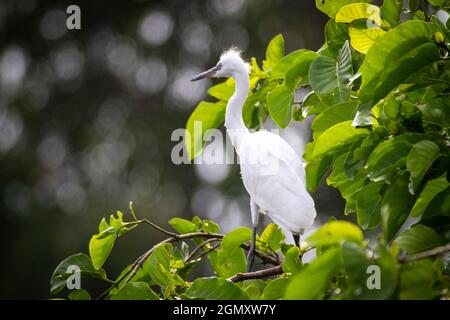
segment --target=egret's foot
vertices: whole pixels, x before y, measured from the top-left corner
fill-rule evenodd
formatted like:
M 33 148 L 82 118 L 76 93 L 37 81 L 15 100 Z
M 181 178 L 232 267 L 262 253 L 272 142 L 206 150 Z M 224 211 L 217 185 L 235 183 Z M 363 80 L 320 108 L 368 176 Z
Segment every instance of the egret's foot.
M 253 245 L 252 245 L 249 250 L 247 256 L 247 272 L 251 272 L 253 266 L 254 260 L 254 253 L 255 249 Z

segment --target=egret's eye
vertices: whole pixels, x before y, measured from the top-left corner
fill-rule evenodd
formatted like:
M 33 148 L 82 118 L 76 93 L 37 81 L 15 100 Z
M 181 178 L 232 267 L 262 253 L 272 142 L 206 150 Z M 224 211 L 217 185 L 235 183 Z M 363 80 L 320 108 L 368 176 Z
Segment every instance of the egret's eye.
M 222 63 L 220 62 L 216 65 L 216 69 L 219 70 L 222 68 Z

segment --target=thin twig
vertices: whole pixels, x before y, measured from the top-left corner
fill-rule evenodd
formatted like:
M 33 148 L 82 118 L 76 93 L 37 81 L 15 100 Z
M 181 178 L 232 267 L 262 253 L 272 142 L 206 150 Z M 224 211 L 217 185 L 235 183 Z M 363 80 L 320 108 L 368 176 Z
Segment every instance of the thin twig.
M 450 251 L 450 244 L 447 244 L 447 245 L 436 247 L 432 249 L 425 251 L 412 255 L 408 255 L 399 257 L 398 260 L 403 263 L 408 262 L 414 261 L 422 259 L 439 255 L 443 254 Z
M 185 258 L 185 262 L 186 262 L 192 259 L 193 256 L 207 244 L 215 241 L 219 241 L 221 239 L 217 238 L 212 238 L 204 241 L 199 245 L 192 250 L 189 255 Z
M 216 249 L 220 246 L 220 243 L 216 244 L 205 250 L 198 255 L 194 260 L 199 259 L 205 255 Z
M 258 279 L 265 278 L 271 276 L 278 275 L 283 273 L 282 267 L 283 266 L 279 265 L 277 266 L 252 272 L 242 273 L 238 273 L 235 275 L 229 278 L 228 280 L 234 282 L 242 281 L 252 279 Z
M 148 224 L 154 228 L 165 234 L 169 235 L 171 237 L 178 239 L 179 235 L 177 233 L 171 232 L 157 225 L 149 220 L 145 218 L 144 219 L 140 220 Z

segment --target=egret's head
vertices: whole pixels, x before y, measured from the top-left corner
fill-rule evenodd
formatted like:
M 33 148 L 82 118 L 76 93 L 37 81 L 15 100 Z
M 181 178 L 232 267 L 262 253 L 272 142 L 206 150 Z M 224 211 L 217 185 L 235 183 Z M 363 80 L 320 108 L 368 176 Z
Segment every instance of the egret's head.
M 249 65 L 242 59 L 240 50 L 236 48 L 231 48 L 223 53 L 220 58 L 220 59 L 216 65 L 210 69 L 192 78 L 191 81 L 195 81 L 206 78 L 233 77 L 239 73 L 248 74 L 249 70 Z

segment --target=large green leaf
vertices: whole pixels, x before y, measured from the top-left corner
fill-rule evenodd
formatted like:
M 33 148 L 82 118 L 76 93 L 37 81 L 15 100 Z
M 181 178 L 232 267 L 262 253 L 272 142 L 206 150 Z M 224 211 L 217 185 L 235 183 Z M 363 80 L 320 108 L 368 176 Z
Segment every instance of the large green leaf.
M 364 230 L 374 228 L 379 225 L 380 219 L 380 207 L 382 199 L 380 192 L 385 182 L 370 182 L 361 189 L 357 199 L 356 204 L 357 219 L 358 223 Z
M 143 268 L 146 274 L 150 276 L 154 283 L 158 284 L 159 286 L 164 287 L 170 285 L 183 285 L 184 283 L 182 279 L 175 273 L 171 271 L 171 258 L 173 250 L 172 244 L 166 243 L 155 248 L 152 253 L 143 264 Z
M 432 299 L 438 296 L 439 292 L 435 285 L 437 278 L 437 271 L 433 261 L 429 259 L 421 260 L 402 266 L 400 274 L 399 294 L 399 299 L 404 300 L 419 300 Z
M 210 102 L 202 101 L 196 108 L 189 118 L 186 127 L 186 132 L 187 136 L 185 138 L 186 149 L 188 153 L 189 159 L 192 159 L 199 155 L 203 151 L 204 141 L 205 137 L 204 136 L 206 130 L 216 128 L 224 122 L 226 106 L 225 102 L 218 102 L 214 103 Z
M 413 254 L 433 248 L 442 244 L 442 240 L 434 229 L 430 227 L 424 225 L 418 224 L 403 232 L 396 238 L 395 243 L 402 249 L 409 254 Z
M 403 5 L 403 0 L 384 0 L 380 11 L 382 19 L 388 22 L 391 28 L 392 28 L 398 25 L 401 12 Z
M 286 273 L 290 273 L 294 274 L 298 273 L 301 269 L 302 267 L 302 263 L 299 257 L 300 257 L 300 249 L 296 246 L 291 246 L 293 247 L 289 248 L 285 255 L 285 258 L 282 264 L 283 271 Z
M 311 51 L 307 51 L 296 59 L 285 75 L 285 85 L 291 89 L 295 89 L 299 85 L 305 85 L 307 82 L 309 69 L 312 62 L 314 60 L 319 56 L 317 53 Z
M 293 277 L 286 290 L 284 298 L 291 300 L 319 299 L 323 297 L 325 290 L 330 287 L 332 278 L 338 273 L 342 266 L 342 253 L 340 248 L 332 248 L 318 257 Z
M 410 151 L 412 146 L 408 141 L 392 141 L 387 141 L 379 145 L 372 154 L 367 161 L 366 169 L 371 180 L 377 182 L 386 179 L 395 169 L 406 166 L 406 158 Z
M 89 253 L 92 260 L 94 266 L 97 270 L 101 268 L 106 261 L 114 245 L 115 241 L 117 237 L 117 230 L 113 227 L 109 227 L 103 231 L 98 234 L 91 237 L 89 244 Z
M 410 179 L 409 189 L 412 194 L 416 192 L 422 180 L 426 173 L 433 163 L 440 155 L 440 150 L 439 146 L 432 141 L 428 140 L 422 140 L 414 145 L 408 155 L 406 165 L 411 174 Z
M 349 44 L 346 41 L 338 54 L 337 60 L 327 56 L 322 55 L 315 59 L 311 64 L 309 71 L 309 81 L 314 91 L 320 95 L 329 93 L 336 89 L 340 91 L 348 91 L 347 85 L 353 74 L 352 58 Z
M 433 29 L 430 24 L 423 21 L 414 20 L 406 22 L 378 37 L 367 53 L 363 64 L 360 70 L 362 74 L 362 82 L 359 96 L 365 108 L 369 108 L 389 93 L 393 89 L 422 67 L 440 59 L 439 51 L 436 45 L 430 41 L 433 33 Z
M 315 232 L 306 239 L 308 243 L 314 246 L 328 246 L 338 244 L 345 240 L 360 243 L 363 241 L 363 234 L 360 228 L 353 224 L 349 222 L 345 221 L 331 221 L 321 227 Z
M 308 161 L 307 165 L 305 169 L 307 181 L 307 190 L 310 192 L 314 192 L 318 186 L 322 179 L 322 178 L 328 170 L 332 162 L 333 158 L 332 154 L 325 154 L 318 158 Z
M 183 234 L 194 232 L 198 231 L 197 226 L 192 222 L 188 220 L 175 217 L 177 218 L 173 218 L 168 222 L 178 233 Z
M 267 103 L 270 115 L 277 125 L 284 129 L 291 121 L 292 110 L 292 106 L 294 98 L 294 90 L 289 88 L 285 85 L 281 84 L 272 91 L 270 93 L 267 97 Z
M 370 19 L 378 25 L 381 25 L 380 10 L 378 6 L 366 3 L 354 3 L 348 4 L 340 8 L 335 17 L 336 22 L 350 23 L 355 20 L 362 19 Z
M 414 197 L 408 192 L 408 174 L 401 175 L 403 176 L 398 176 L 394 182 L 387 188 L 386 192 L 381 204 L 381 215 L 384 234 L 386 241 L 390 241 L 394 236 L 403 224 L 408 216 L 411 208 L 414 202 Z
M 333 126 L 329 128 L 324 132 L 320 135 L 315 143 L 314 148 L 312 152 L 312 158 L 319 158 L 330 151 L 349 142 L 361 137 L 365 136 L 369 134 L 369 130 L 362 128 L 356 128 L 351 125 L 352 121 L 344 121 Z
M 147 283 L 143 282 L 131 282 L 122 287 L 118 292 L 111 297 L 111 300 L 159 300 L 158 295 L 151 289 Z
M 219 100 L 228 101 L 229 99 L 233 94 L 235 90 L 235 86 L 234 82 L 232 78 L 227 79 L 229 80 L 220 83 L 208 89 L 208 94 L 213 97 L 219 99 Z
M 67 279 L 74 275 L 74 270 L 68 270 L 73 266 L 79 268 L 81 277 L 85 277 L 105 279 L 104 271 L 95 269 L 90 258 L 86 254 L 79 253 L 70 256 L 62 261 L 55 269 L 51 277 L 51 281 L 50 282 L 51 288 L 50 290 L 52 294 L 56 294 L 62 290 L 66 287 Z
M 327 129 L 331 127 L 336 124 L 353 119 L 354 114 L 358 104 L 358 102 L 354 101 L 350 101 L 348 102 L 340 103 L 327 108 L 318 115 L 314 120 L 311 126 L 313 132 L 313 136 L 315 140 Z
M 266 281 L 268 282 L 266 286 L 263 291 L 263 293 L 261 297 L 261 299 L 266 300 L 274 300 L 283 298 L 285 293 L 286 288 L 289 284 L 290 280 L 286 278 L 279 278 L 275 279 Z
M 386 32 L 384 30 L 378 27 L 374 27 L 369 29 L 363 28 L 364 29 L 356 28 L 349 28 L 350 43 L 353 48 L 358 51 L 366 55 L 370 48 L 373 44 L 378 36 L 382 35 Z
M 225 277 L 229 277 L 237 273 L 246 271 L 246 261 L 243 249 L 239 247 L 244 243 L 251 240 L 251 229 L 244 227 L 239 227 L 226 235 L 225 235 L 223 239 L 220 247 L 218 251 L 217 260 L 217 272 L 219 276 Z
M 330 52 L 332 57 L 337 57 L 339 50 L 342 48 L 346 41 L 350 40 L 348 33 L 348 25 L 343 23 L 337 23 L 334 19 L 330 19 L 327 23 L 325 27 L 325 36 L 326 40 L 327 48 Z
M 292 52 L 280 59 L 278 63 L 275 65 L 270 73 L 270 77 L 273 79 L 281 79 L 285 77 L 289 69 L 293 66 L 297 59 L 298 59 L 307 53 L 315 53 L 311 51 L 306 49 L 300 49 Z
M 341 7 L 348 4 L 362 2 L 373 2 L 370 0 L 315 0 L 316 6 L 319 10 L 326 14 L 331 18 L 334 18 Z
M 268 248 L 273 251 L 278 251 L 283 243 L 285 238 L 284 234 L 281 230 L 276 224 L 272 223 L 270 223 L 265 229 L 258 240 L 258 244 L 263 246 L 264 247 Z
M 199 278 L 195 280 L 191 286 L 186 290 L 185 294 L 187 298 L 192 299 L 220 300 L 249 300 L 249 295 L 236 284 L 226 279 L 223 278 L 211 277 L 208 278 Z
M 282 35 L 278 34 L 270 41 L 267 48 L 266 49 L 266 60 L 264 60 L 263 64 L 263 68 L 266 72 L 267 71 L 271 69 L 281 60 L 284 55 L 284 39 Z
M 447 187 L 447 188 L 439 193 L 430 201 L 423 214 L 424 217 L 431 217 L 439 215 L 445 215 L 450 216 L 450 187 Z
M 428 181 L 420 194 L 413 207 L 411 211 L 411 216 L 417 217 L 423 214 L 426 209 L 428 205 L 433 199 L 435 196 L 444 190 L 450 185 L 447 179 L 447 173 L 446 173 L 437 178 Z

